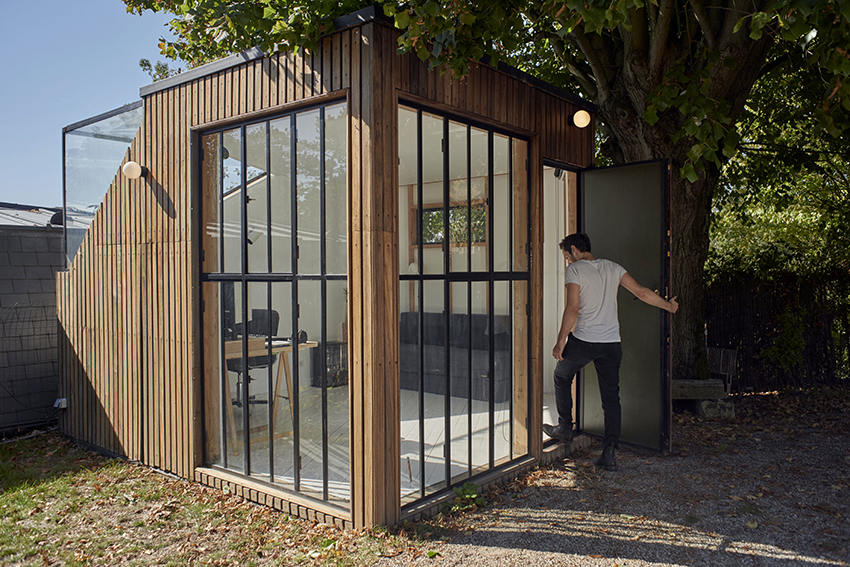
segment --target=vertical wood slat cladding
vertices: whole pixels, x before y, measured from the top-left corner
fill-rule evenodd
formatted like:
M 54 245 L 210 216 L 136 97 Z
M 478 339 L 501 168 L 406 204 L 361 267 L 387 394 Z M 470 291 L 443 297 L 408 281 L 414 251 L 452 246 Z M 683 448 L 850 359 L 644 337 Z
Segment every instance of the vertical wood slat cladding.
M 540 253 L 539 191 L 543 180 L 534 168 L 544 157 L 586 167 L 592 155 L 592 130 L 569 127 L 569 115 L 577 109 L 572 103 L 487 66 L 476 64 L 463 80 L 431 71 L 413 55 L 396 55 L 396 30 L 373 22 L 331 34 L 314 53 L 281 53 L 248 62 L 145 96 L 143 122 L 123 161 L 135 160 L 149 169 L 147 177 L 132 182 L 117 173 L 68 272 L 57 274 L 57 308 L 61 329 L 61 395 L 69 399 L 69 408 L 60 414 L 60 426 L 69 436 L 190 479 L 202 464 L 203 382 L 200 356 L 199 251 L 195 227 L 200 195 L 193 193 L 193 130 L 256 111 L 281 109 L 304 98 L 336 92 L 349 100 L 348 289 L 351 473 L 351 523 L 356 526 L 396 523 L 400 512 L 399 437 L 398 314 L 397 100 L 400 95 L 531 137 L 532 269 L 528 292 L 532 309 L 530 323 L 540 320 L 542 284 L 533 264 Z M 541 340 L 538 325 L 530 324 L 532 376 L 539 376 Z M 529 391 L 532 414 L 541 415 L 540 385 L 536 380 Z M 530 419 L 531 453 L 538 454 L 541 434 L 536 419 Z

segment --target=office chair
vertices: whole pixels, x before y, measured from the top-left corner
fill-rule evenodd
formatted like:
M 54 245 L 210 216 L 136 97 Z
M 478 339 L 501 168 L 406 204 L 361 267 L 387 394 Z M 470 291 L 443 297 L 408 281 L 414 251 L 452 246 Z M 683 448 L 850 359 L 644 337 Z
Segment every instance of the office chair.
M 236 399 L 232 401 L 233 405 L 240 408 L 245 405 L 242 396 L 242 385 L 243 375 L 249 383 L 252 379 L 249 374 L 252 369 L 269 368 L 277 361 L 278 354 L 265 355 L 247 357 L 247 368 L 243 368 L 243 358 L 238 358 L 227 360 L 227 370 L 237 374 L 236 389 Z M 277 334 L 279 322 L 279 314 L 276 310 L 258 309 L 252 309 L 251 319 L 245 326 L 248 336 L 258 336 L 270 339 Z M 257 399 L 252 394 L 247 401 L 248 406 L 257 404 L 268 405 L 270 400 Z M 243 323 L 235 323 L 234 328 L 235 339 L 241 338 L 243 331 Z

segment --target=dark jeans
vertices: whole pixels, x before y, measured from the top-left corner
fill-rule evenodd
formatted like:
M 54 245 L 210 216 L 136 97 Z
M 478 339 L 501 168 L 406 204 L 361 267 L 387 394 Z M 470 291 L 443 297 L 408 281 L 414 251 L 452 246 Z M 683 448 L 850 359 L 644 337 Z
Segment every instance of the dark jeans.
M 619 396 L 619 371 L 622 359 L 622 350 L 621 343 L 597 343 L 585 342 L 570 335 L 563 352 L 563 360 L 557 362 L 554 374 L 556 401 L 559 418 L 559 424 L 569 429 L 572 425 L 572 381 L 577 372 L 592 361 L 596 368 L 604 418 L 604 431 L 603 446 L 618 446 L 621 429 L 621 408 Z

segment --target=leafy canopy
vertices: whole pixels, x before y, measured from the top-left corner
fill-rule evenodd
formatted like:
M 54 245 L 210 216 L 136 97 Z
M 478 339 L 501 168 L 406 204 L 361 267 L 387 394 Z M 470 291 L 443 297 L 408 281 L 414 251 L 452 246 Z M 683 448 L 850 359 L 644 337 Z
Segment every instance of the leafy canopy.
M 818 68 L 827 80 L 815 113 L 817 127 L 836 136 L 850 127 L 850 57 L 847 38 L 850 34 L 850 2 L 787 0 L 777 2 L 640 0 L 413 0 L 405 2 L 378 0 L 402 32 L 399 48 L 412 51 L 435 67 L 463 75 L 472 62 L 488 55 L 493 61 L 505 59 L 556 84 L 581 90 L 586 97 L 600 105 L 603 132 L 616 139 L 605 105 L 615 83 L 624 78 L 632 81 L 632 101 L 642 120 L 651 126 L 678 115 L 670 144 L 690 144 L 681 174 L 693 183 L 707 163 L 720 168 L 735 154 L 741 136 L 734 124 L 738 111 L 733 86 L 721 84 L 723 77 L 734 77 L 738 65 L 782 65 L 788 61 L 744 56 L 743 50 L 759 51 L 772 44 L 781 44 L 796 53 L 795 64 Z M 124 0 L 128 11 L 163 10 L 176 14 L 170 25 L 179 39 L 161 43 L 163 54 L 195 64 L 253 47 L 265 50 L 314 48 L 321 36 L 333 30 L 333 19 L 371 4 L 361 0 Z

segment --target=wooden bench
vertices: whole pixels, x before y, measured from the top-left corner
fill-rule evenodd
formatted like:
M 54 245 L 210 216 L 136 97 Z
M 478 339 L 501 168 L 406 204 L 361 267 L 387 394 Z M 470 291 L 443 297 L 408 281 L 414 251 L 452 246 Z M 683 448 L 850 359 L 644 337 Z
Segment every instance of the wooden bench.
M 708 366 L 712 378 L 705 380 L 694 380 L 688 379 L 672 381 L 672 398 L 679 400 L 718 400 L 727 397 L 731 391 L 731 385 L 736 369 L 736 359 L 737 351 L 733 349 L 708 348 Z

